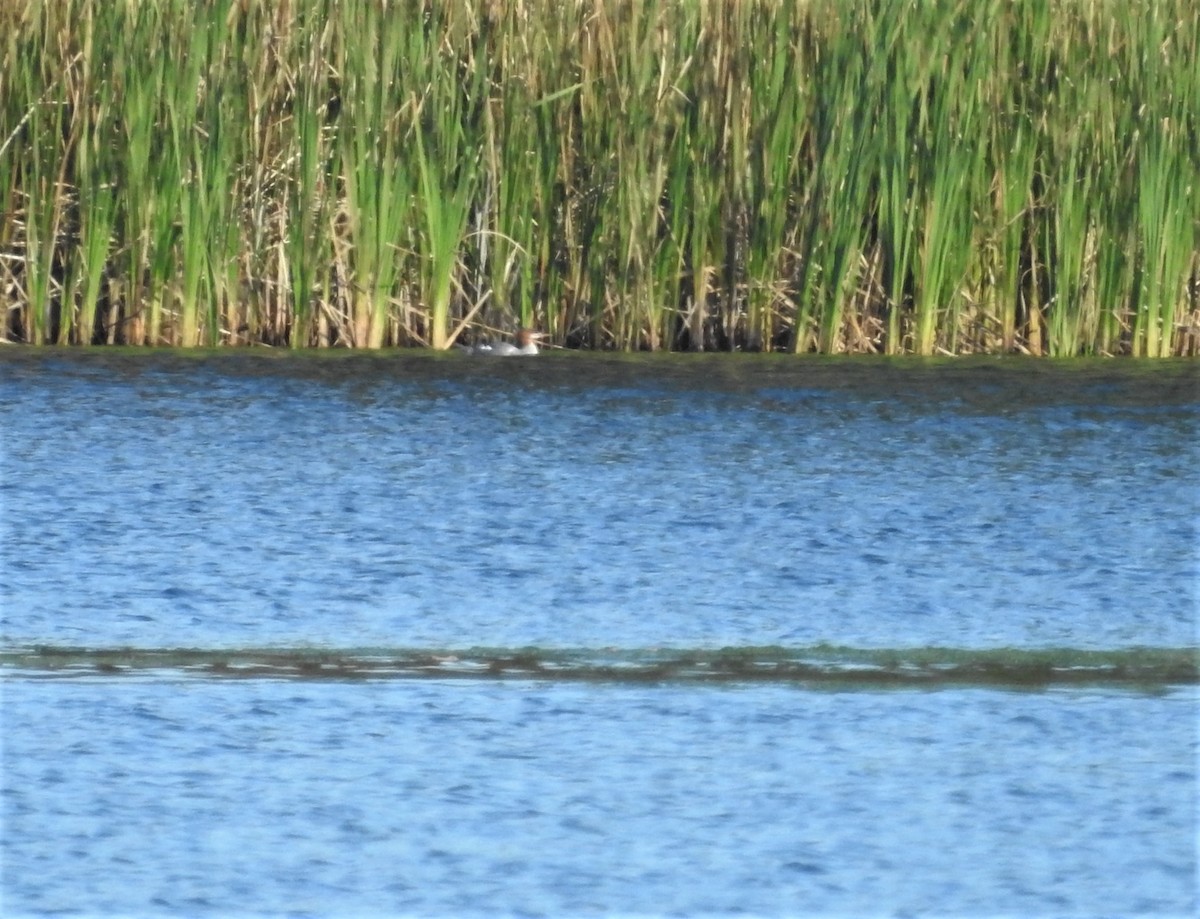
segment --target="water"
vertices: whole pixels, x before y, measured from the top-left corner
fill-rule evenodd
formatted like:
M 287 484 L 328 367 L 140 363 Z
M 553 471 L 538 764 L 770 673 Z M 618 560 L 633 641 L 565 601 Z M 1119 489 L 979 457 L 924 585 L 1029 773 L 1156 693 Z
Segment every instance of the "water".
M 639 359 L 574 354 L 498 363 L 426 356 L 76 354 L 5 349 L 0 387 L 0 670 L 3 705 L 3 911 L 5 915 L 578 915 L 1189 915 L 1197 910 L 1197 621 L 1200 401 L 1194 365 L 860 362 L 739 357 Z
M 5 915 L 71 910 L 91 914 L 554 915 L 874 915 L 904 913 L 959 915 L 1140 915 L 1189 912 L 1195 898 L 1194 692 L 1147 696 L 1116 692 L 1027 694 L 974 689 L 933 693 L 809 692 L 771 685 L 704 689 L 671 686 L 413 682 L 345 683 L 122 681 L 9 683 L 5 687 L 7 746 Z

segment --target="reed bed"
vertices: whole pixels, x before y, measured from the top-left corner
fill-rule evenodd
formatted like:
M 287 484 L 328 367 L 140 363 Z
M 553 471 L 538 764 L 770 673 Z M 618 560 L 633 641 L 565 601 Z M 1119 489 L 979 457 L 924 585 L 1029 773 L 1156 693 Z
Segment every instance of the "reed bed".
M 172 345 L 435 346 L 530 324 L 567 346 L 627 349 L 748 349 L 833 352 L 1195 355 L 1200 349 L 1200 18 L 1193 0 L 528 0 L 32 0 L 0 7 L 0 276 L 8 339 L 36 343 Z

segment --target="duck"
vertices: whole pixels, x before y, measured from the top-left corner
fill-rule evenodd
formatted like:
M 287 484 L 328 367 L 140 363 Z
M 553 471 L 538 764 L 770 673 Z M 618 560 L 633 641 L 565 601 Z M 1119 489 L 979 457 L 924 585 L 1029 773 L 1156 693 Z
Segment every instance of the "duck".
M 516 344 L 505 342 L 494 344 L 479 344 L 463 349 L 473 355 L 494 357 L 525 356 L 535 355 L 540 352 L 536 341 L 544 336 L 527 328 L 520 328 L 516 334 Z

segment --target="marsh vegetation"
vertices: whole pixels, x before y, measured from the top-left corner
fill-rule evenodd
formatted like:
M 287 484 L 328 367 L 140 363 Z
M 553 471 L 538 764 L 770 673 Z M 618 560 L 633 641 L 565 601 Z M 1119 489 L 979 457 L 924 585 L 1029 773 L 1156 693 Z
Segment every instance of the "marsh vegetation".
M 1200 18 L 1193 0 L 802 0 L 570 0 L 448 0 L 204 0 L 31 0 L 0 11 L 0 283 L 9 339 L 34 343 L 437 347 L 520 324 L 542 328 L 554 344 L 615 349 L 757 349 L 805 352 L 1111 354 L 1159 356 L 1200 353 Z

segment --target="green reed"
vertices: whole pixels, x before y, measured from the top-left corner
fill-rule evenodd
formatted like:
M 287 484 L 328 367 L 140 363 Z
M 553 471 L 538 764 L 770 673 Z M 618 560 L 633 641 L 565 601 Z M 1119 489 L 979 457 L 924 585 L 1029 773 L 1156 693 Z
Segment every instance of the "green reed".
M 1165 355 L 1200 352 L 1200 124 L 1200 19 L 1191 0 L 830 0 L 667 3 L 663 0 L 455 1 L 431 6 L 417 0 L 160 0 L 33 0 L 0 8 L 0 268 L 8 338 L 33 342 L 162 344 L 433 345 L 533 324 L 557 342 L 596 347 L 910 352 Z
M 876 202 L 877 240 L 884 269 L 881 281 L 886 298 L 885 346 L 888 353 L 897 353 L 903 349 L 901 330 L 902 315 L 911 308 L 910 279 L 914 276 L 917 239 L 918 202 L 916 169 L 919 155 L 908 139 L 919 126 L 919 109 L 913 102 L 924 91 L 926 59 L 908 53 L 909 44 L 918 40 L 901 14 L 901 2 L 880 11 L 891 23 L 878 34 L 876 45 L 874 88 L 879 100 L 879 119 L 876 126 L 879 153 Z
M 419 177 L 418 209 L 423 216 L 421 224 L 424 229 L 421 278 L 429 320 L 427 342 L 439 350 L 452 344 L 450 324 L 453 293 L 462 268 L 462 250 L 478 182 L 481 147 L 480 130 L 485 106 L 484 85 L 488 75 L 482 61 L 470 55 L 453 65 L 442 60 L 448 48 L 465 45 L 474 39 L 452 10 L 441 21 L 431 21 L 429 37 L 415 29 L 410 59 L 419 56 L 430 65 L 422 97 L 413 96 L 413 140 Z
M 76 134 L 76 202 L 79 238 L 76 258 L 72 260 L 68 289 L 61 302 L 64 319 L 59 337 L 60 342 L 79 341 L 91 344 L 96 333 L 102 293 L 110 265 L 117 214 L 117 191 L 112 182 L 115 151 L 109 140 L 107 125 L 113 116 L 110 95 L 100 91 L 101 74 L 95 49 L 95 22 L 91 22 L 78 63 L 79 75 L 69 88 L 69 103 L 76 115 L 73 124 Z
M 340 88 L 341 116 L 346 119 L 348 129 L 340 132 L 341 179 L 344 185 L 343 207 L 347 226 L 347 269 L 344 273 L 350 307 L 348 324 L 349 344 L 378 349 L 385 342 L 390 300 L 394 291 L 402 241 L 412 197 L 410 166 L 400 149 L 403 138 L 395 123 L 406 113 L 393 91 L 406 41 L 412 33 L 420 33 L 406 17 L 390 15 L 373 4 L 348 4 L 342 7 L 342 25 L 333 65 L 342 76 Z M 417 48 L 414 57 L 423 59 L 426 49 Z M 413 100 L 402 100 L 402 105 L 413 106 Z

